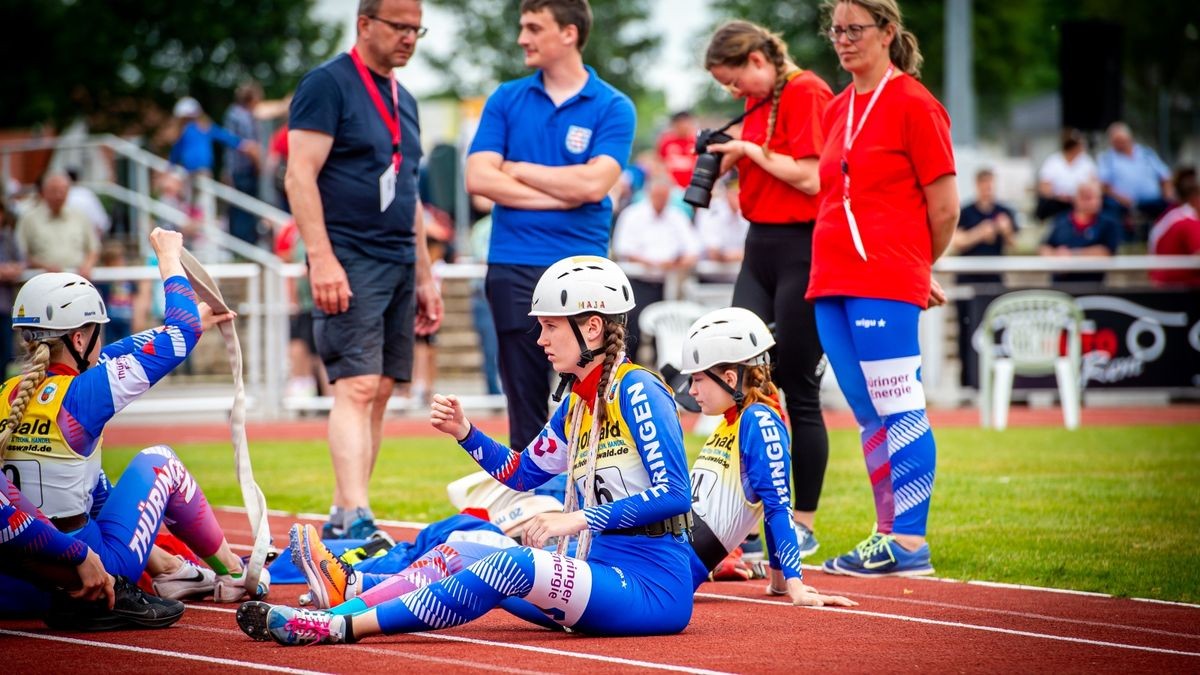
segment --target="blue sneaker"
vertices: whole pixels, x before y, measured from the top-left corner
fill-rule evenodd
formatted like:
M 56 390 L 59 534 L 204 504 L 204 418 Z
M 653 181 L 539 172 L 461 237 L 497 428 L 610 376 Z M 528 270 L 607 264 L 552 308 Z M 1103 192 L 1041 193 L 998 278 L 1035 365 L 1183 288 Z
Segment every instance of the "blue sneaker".
M 823 564 L 823 571 L 828 574 L 839 575 L 846 575 L 847 573 L 842 570 L 842 566 L 853 568 L 857 568 L 861 565 L 862 557 L 862 552 L 875 545 L 878 540 L 883 536 L 877 532 L 873 531 L 871 535 L 865 540 L 859 543 L 853 550 L 836 558 L 827 559 Z
M 343 538 L 348 539 L 360 539 L 365 540 L 375 538 L 380 538 L 375 535 L 380 533 L 389 540 L 391 539 L 377 527 L 372 514 L 368 509 L 362 508 L 356 508 L 348 520 L 349 524 L 345 529 Z
M 342 526 L 331 521 L 327 521 L 322 526 L 321 535 L 322 539 L 340 539 L 345 537 L 345 530 Z
M 294 608 L 285 606 L 273 606 L 266 615 L 266 627 L 271 639 L 280 645 L 289 646 L 323 643 L 336 644 L 350 642 L 347 638 L 349 618 L 332 614 L 328 612 Z
M 927 544 L 923 544 L 918 550 L 910 552 L 896 542 L 895 537 L 891 534 L 876 536 L 873 542 L 856 549 L 854 558 L 849 554 L 835 559 L 834 563 L 838 571 L 842 574 L 859 577 L 877 577 L 892 576 L 907 577 L 929 575 L 935 573 L 930 558 L 930 550 Z
M 801 558 L 809 557 L 819 549 L 820 545 L 815 536 L 813 531 L 806 526 L 800 523 L 795 523 L 796 536 Z

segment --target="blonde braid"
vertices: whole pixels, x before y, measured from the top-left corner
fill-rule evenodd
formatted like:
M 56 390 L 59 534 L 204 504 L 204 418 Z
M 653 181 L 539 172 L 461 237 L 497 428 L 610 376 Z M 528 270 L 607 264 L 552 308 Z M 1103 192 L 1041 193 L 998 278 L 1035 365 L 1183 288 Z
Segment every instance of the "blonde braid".
M 624 360 L 625 328 L 623 324 L 606 319 L 606 337 L 605 358 L 601 365 L 602 370 L 592 409 L 592 422 L 585 457 L 585 475 L 583 488 L 584 508 L 595 506 L 595 469 L 601 430 L 607 419 L 607 393 L 610 383 L 614 382 L 617 369 Z M 565 496 L 564 512 L 568 513 L 579 509 L 577 497 L 574 470 L 578 457 L 579 445 L 579 428 L 585 403 L 579 398 L 572 416 L 572 428 L 569 441 L 568 492 Z M 585 560 L 589 551 L 592 534 L 589 528 L 578 534 L 576 559 Z M 566 555 L 569 537 L 561 537 L 558 543 L 557 554 Z
M 4 454 L 15 430 L 24 416 L 28 403 L 45 379 L 51 355 L 50 346 L 44 341 L 34 343 L 26 343 L 26 349 L 30 351 L 20 382 L 16 385 L 17 393 L 10 407 L 10 411 L 3 430 L 0 434 L 0 457 Z
M 577 399 L 572 414 L 569 424 L 569 432 L 567 442 L 567 453 L 568 457 L 567 472 L 567 485 L 564 497 L 564 513 L 570 513 L 579 509 L 576 486 L 573 475 L 573 468 L 577 457 L 581 422 L 584 406 L 581 399 Z M 558 555 L 566 555 L 569 537 L 560 537 L 558 542 L 556 551 Z
M 789 81 L 789 77 L 797 68 L 788 58 L 786 45 L 775 35 L 763 29 L 764 37 L 764 42 L 760 51 L 771 60 L 776 72 L 776 78 L 772 96 L 772 102 L 768 118 L 767 131 L 762 146 L 765 155 L 769 157 L 771 153 L 769 145 L 776 128 L 779 106 L 783 90 Z

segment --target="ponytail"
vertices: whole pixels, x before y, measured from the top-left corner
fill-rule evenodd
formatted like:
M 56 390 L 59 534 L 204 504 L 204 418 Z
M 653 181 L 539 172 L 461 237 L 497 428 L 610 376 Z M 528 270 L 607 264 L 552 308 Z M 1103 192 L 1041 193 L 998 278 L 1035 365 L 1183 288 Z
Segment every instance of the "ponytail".
M 923 63 L 923 59 L 916 36 L 902 27 L 897 25 L 897 31 L 889 49 L 889 57 L 898 69 L 915 78 L 920 79 L 920 70 Z
M 16 386 L 16 394 L 11 404 L 5 428 L 0 433 L 0 457 L 4 454 L 15 430 L 24 416 L 28 404 L 34 394 L 44 381 L 50 361 L 51 351 L 50 345 L 42 340 L 34 343 L 26 342 L 26 348 L 29 354 L 20 382 Z

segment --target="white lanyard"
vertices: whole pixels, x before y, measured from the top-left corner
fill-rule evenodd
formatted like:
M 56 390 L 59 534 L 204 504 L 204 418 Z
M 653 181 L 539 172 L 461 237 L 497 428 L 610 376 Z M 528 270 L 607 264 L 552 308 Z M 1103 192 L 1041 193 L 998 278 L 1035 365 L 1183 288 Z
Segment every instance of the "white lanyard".
M 857 128 L 852 130 L 856 93 L 852 85 L 847 113 L 843 152 L 841 163 L 844 187 L 843 192 L 843 205 L 855 248 L 862 259 L 866 261 L 867 257 L 856 220 L 852 211 L 850 201 L 850 176 L 848 158 L 849 153 L 854 142 L 862 130 L 869 115 L 894 72 L 894 65 L 890 64 L 888 68 L 869 101 L 858 124 Z

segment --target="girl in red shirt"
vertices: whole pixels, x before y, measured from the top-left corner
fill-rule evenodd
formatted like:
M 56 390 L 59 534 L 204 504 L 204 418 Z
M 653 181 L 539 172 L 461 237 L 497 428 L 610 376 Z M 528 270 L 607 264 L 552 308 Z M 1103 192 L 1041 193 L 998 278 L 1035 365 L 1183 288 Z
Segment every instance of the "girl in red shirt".
M 861 426 L 864 456 L 874 492 L 877 519 L 875 532 L 854 550 L 824 563 L 827 572 L 861 576 L 916 575 L 933 573 L 925 532 L 936 462 L 935 444 L 925 411 L 917 328 L 920 310 L 945 301 L 940 288 L 931 279 L 931 263 L 945 251 L 956 226 L 959 209 L 948 114 L 917 79 L 922 58 L 915 37 L 904 29 L 896 0 L 827 0 L 830 19 L 829 35 L 843 68 L 852 74 L 853 82 L 828 105 L 823 122 L 826 141 L 819 163 L 822 196 L 814 234 L 812 273 L 807 297 L 814 302 L 819 333 L 839 383 Z
M 793 514 L 802 556 L 815 552 L 818 546 L 812 532 L 828 456 L 828 440 L 820 406 L 818 369 L 823 353 L 817 333 L 812 304 L 803 300 L 808 287 L 814 222 L 818 205 L 818 160 L 824 140 L 820 122 L 833 91 L 813 72 L 801 70 L 788 56 L 787 46 L 778 36 L 757 25 L 737 20 L 720 27 L 709 42 L 704 66 L 734 97 L 745 98 L 747 114 L 738 140 L 708 146 L 711 151 L 724 153 L 722 171 L 737 166 L 742 214 L 751 222 L 745 244 L 745 257 L 735 285 L 733 305 L 751 310 L 774 328 L 778 348 L 772 354 L 776 362 L 775 379 L 784 391 L 792 432 Z

